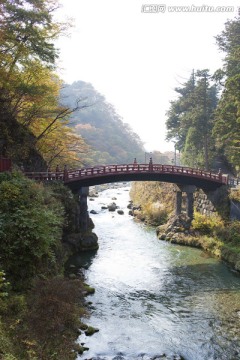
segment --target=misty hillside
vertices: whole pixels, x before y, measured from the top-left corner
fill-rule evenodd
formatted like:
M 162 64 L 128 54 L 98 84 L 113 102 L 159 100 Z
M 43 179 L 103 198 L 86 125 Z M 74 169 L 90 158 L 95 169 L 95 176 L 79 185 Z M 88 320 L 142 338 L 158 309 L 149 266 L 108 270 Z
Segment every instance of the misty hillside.
M 112 105 L 107 102 L 103 95 L 97 92 L 91 84 L 83 81 L 77 81 L 70 85 L 65 85 L 61 92 L 60 103 L 75 108 L 77 103 L 81 109 L 72 113 L 70 120 L 70 126 L 74 127 L 77 133 L 82 136 L 91 149 L 84 160 L 85 165 L 100 164 L 110 164 L 132 163 L 135 158 L 140 159 L 144 159 L 144 150 L 142 141 L 137 134 L 133 132 L 129 125 L 123 122 L 121 118 Z

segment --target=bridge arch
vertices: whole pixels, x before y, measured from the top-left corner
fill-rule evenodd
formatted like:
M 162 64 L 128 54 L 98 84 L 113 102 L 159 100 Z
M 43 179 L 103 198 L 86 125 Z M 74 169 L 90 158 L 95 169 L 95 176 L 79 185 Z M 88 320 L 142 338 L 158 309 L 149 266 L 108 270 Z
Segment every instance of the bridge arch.
M 64 171 L 59 171 L 58 166 L 55 171 L 27 173 L 24 174 L 32 179 L 49 182 L 50 181 L 61 181 L 75 193 L 79 193 L 81 213 L 81 220 L 83 224 L 87 224 L 88 215 L 87 208 L 87 198 L 89 186 L 100 185 L 100 184 L 118 182 L 141 181 L 153 181 L 168 182 L 176 184 L 176 201 L 175 208 L 177 216 L 181 213 L 182 201 L 182 193 L 186 191 L 187 197 L 187 214 L 191 219 L 193 216 L 193 193 L 196 188 L 200 188 L 206 191 L 213 191 L 222 186 L 228 184 L 228 177 L 222 174 L 221 172 L 217 173 L 208 172 L 203 170 L 186 167 L 170 165 L 154 164 L 150 160 L 150 164 L 139 164 L 135 163 L 131 164 L 98 166 L 87 168 L 83 168 L 69 171 L 65 166 Z
M 156 181 L 173 183 L 184 186 L 189 185 L 193 185 L 199 188 L 209 191 L 215 190 L 222 185 L 227 184 L 227 177 L 218 172 L 218 174 L 197 169 L 186 167 L 168 165 L 150 164 L 109 165 L 105 166 L 100 166 L 72 171 L 66 171 L 63 175 L 65 184 L 74 191 L 79 190 L 77 188 L 97 185 L 106 183 L 136 181 Z
M 44 181 L 61 181 L 71 189 L 71 190 L 76 191 L 82 187 L 92 186 L 106 183 L 136 181 L 155 181 L 168 182 L 183 185 L 194 185 L 199 188 L 209 191 L 215 190 L 220 186 L 228 184 L 228 176 L 221 173 L 215 173 L 193 168 L 172 165 L 152 164 L 135 164 L 96 166 L 87 168 L 83 168 L 75 170 L 69 170 L 65 167 L 64 171 L 59 171 L 58 166 L 55 171 L 37 172 L 25 172 L 26 176 L 32 179 Z

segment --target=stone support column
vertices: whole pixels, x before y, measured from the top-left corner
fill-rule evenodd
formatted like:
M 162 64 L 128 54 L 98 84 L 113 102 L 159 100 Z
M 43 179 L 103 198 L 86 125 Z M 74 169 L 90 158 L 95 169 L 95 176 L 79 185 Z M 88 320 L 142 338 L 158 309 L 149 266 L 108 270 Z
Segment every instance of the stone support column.
M 187 192 L 186 205 L 186 213 L 188 217 L 192 220 L 193 219 L 194 207 L 194 201 L 193 192 Z
M 196 188 L 196 186 L 194 185 L 185 185 L 177 184 L 175 185 L 176 197 L 175 214 L 179 216 L 182 212 L 182 193 L 185 192 L 187 196 L 186 199 L 186 214 L 191 220 L 193 219 L 194 205 L 194 198 L 193 193 L 195 192 Z
M 180 191 L 176 191 L 176 196 L 175 200 L 176 198 L 175 207 L 175 215 L 177 215 L 177 216 L 181 214 L 182 208 L 182 192 Z

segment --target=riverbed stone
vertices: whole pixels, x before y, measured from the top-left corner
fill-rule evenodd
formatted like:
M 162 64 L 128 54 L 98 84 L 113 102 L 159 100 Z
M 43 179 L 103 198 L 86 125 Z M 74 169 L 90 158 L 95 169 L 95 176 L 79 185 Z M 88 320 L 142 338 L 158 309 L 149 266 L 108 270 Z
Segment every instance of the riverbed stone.
M 99 213 L 95 210 L 91 210 L 90 213 L 91 214 L 97 214 Z
M 129 204 L 127 206 L 128 209 L 132 209 L 133 205 L 133 202 L 131 201 L 129 201 Z
M 115 202 L 112 203 L 108 205 L 108 210 L 114 212 L 118 207 Z

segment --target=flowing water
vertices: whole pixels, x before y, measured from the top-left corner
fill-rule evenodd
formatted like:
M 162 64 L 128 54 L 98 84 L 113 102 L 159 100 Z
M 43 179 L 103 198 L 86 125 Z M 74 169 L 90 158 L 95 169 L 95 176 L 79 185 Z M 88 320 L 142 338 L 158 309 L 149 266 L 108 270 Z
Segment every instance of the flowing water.
M 81 334 L 79 341 L 91 349 L 79 357 L 79 359 L 129 359 L 177 359 L 177 355 L 187 360 L 240 360 L 240 276 L 228 268 L 225 264 L 197 249 L 175 245 L 158 240 L 154 229 L 137 222 L 128 214 L 129 188 L 126 184 L 123 188 L 109 189 L 99 193 L 99 197 L 89 202 L 89 210 L 94 209 L 98 213 L 91 216 L 95 225 L 95 231 L 99 238 L 99 249 L 91 258 L 87 254 L 79 260 L 85 268 L 86 281 L 97 290 L 88 299 L 92 304 L 91 316 L 85 322 L 101 330 L 90 337 Z M 124 211 L 124 215 L 100 209 L 104 206 L 114 201 Z M 114 196 L 118 200 L 111 200 Z

